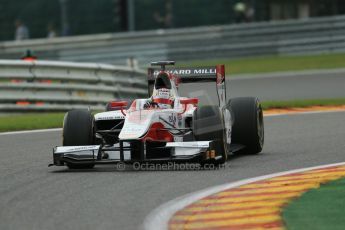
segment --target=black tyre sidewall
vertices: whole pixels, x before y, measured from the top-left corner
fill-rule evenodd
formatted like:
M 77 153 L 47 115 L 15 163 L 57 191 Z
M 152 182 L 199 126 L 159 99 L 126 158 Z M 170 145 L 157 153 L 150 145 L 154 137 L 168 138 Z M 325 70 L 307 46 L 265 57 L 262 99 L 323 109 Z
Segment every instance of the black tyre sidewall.
M 231 99 L 230 104 L 231 109 L 234 115 L 234 123 L 232 133 L 232 143 L 241 144 L 247 146 L 241 153 L 256 154 L 262 151 L 264 139 L 262 141 L 260 140 L 259 127 L 263 128 L 262 129 L 262 138 L 264 138 L 264 127 L 262 115 L 262 109 L 260 103 L 258 99 L 253 97 L 245 97 L 241 98 L 237 98 Z
M 89 110 L 73 110 L 66 113 L 64 118 L 63 129 L 63 146 L 75 146 L 94 145 L 94 136 L 93 117 Z M 77 164 L 67 163 L 67 166 L 72 169 L 80 169 L 93 168 L 95 164 Z

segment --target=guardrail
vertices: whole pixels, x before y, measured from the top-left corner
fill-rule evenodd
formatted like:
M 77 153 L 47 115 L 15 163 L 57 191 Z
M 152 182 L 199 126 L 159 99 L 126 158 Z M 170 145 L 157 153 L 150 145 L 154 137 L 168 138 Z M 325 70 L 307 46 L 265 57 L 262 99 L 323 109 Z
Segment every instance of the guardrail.
M 218 26 L 201 27 L 177 29 L 148 31 L 125 33 L 93 35 L 30 40 L 19 42 L 6 42 L 0 43 L 0 58 L 19 58 L 25 50 L 29 48 L 35 51 L 38 56 L 43 59 L 108 63 L 125 64 L 127 58 L 132 57 L 138 60 L 141 66 L 153 60 L 169 60 L 186 61 L 190 60 L 232 58 L 262 55 L 280 55 L 345 52 L 345 16 L 314 18 L 299 20 L 278 21 Z
M 106 103 L 112 100 L 121 99 L 127 99 L 147 96 L 147 80 L 145 71 L 140 70 L 127 67 L 102 64 L 62 62 L 44 61 L 34 61 L 32 62 L 22 61 L 0 60 L 0 112 L 57 111 L 65 111 L 75 108 L 85 108 L 90 107 L 96 110 L 104 110 Z

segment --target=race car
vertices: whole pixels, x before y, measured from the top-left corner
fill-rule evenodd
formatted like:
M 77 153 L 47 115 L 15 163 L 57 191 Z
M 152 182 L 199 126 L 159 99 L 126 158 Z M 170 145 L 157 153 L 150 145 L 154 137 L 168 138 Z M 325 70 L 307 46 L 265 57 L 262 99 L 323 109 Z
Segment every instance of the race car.
M 63 136 L 62 145 L 53 149 L 53 165 L 60 166 L 66 166 L 72 169 L 81 169 L 92 168 L 97 164 L 110 164 L 142 162 L 189 162 L 223 164 L 228 159 L 228 155 L 238 152 L 253 154 L 261 152 L 264 144 L 264 127 L 262 110 L 259 100 L 251 97 L 227 99 L 225 77 L 225 65 L 219 65 L 212 67 L 186 68 L 174 68 L 175 61 L 160 61 L 151 63 L 152 67 L 148 69 L 148 90 L 151 97 L 132 101 L 113 101 L 109 103 L 107 111 L 93 115 L 88 109 L 82 110 L 72 110 L 66 113 L 63 124 Z M 203 104 L 199 102 L 199 98 L 191 98 L 180 96 L 179 91 L 179 86 L 188 83 L 200 83 L 213 82 L 211 90 L 216 91 L 218 104 Z

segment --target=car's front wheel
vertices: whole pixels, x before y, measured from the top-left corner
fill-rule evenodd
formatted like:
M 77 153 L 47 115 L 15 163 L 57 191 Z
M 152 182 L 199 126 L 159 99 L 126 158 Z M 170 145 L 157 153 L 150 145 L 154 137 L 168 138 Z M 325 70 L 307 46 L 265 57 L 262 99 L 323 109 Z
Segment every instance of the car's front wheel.
M 218 106 L 214 106 L 208 105 L 210 106 L 201 106 L 195 110 L 193 118 L 193 130 L 196 141 L 216 141 L 216 155 L 221 156 L 221 158 L 215 163 L 222 164 L 226 162 L 228 154 L 228 148 L 226 142 L 224 120 L 220 110 Z
M 63 129 L 63 146 L 75 146 L 94 145 L 93 117 L 89 110 L 83 110 L 77 109 L 79 110 L 74 110 L 67 112 L 64 118 Z M 72 163 L 67 163 L 68 168 L 73 169 L 89 169 L 94 167 L 94 164 Z

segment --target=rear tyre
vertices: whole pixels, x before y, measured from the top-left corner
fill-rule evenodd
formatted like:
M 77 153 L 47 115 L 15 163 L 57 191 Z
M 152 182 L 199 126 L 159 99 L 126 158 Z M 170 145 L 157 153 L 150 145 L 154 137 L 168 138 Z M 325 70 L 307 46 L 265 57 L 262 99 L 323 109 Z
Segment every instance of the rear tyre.
M 67 112 L 64 118 L 63 129 L 63 146 L 75 146 L 94 145 L 93 117 L 89 110 L 78 110 L 74 110 Z M 89 169 L 93 168 L 95 164 L 80 164 L 82 163 L 75 164 L 71 163 L 67 163 L 67 167 L 71 169 Z
M 260 102 L 259 102 L 258 98 L 250 97 L 245 97 L 241 98 L 235 98 L 230 100 L 230 106 L 234 116 L 234 123 L 232 131 L 232 142 L 237 144 L 241 144 L 247 146 L 240 153 L 252 154 L 256 154 L 261 152 L 264 144 L 264 129 L 263 114 Z
M 223 157 L 215 162 L 217 164 L 222 164 L 226 162 L 227 158 L 227 147 L 225 139 L 225 135 L 224 122 L 223 117 L 220 111 L 218 106 L 212 106 L 202 106 L 195 110 L 194 115 L 193 128 L 194 136 L 196 141 L 205 141 L 214 140 L 216 143 L 216 155 Z

